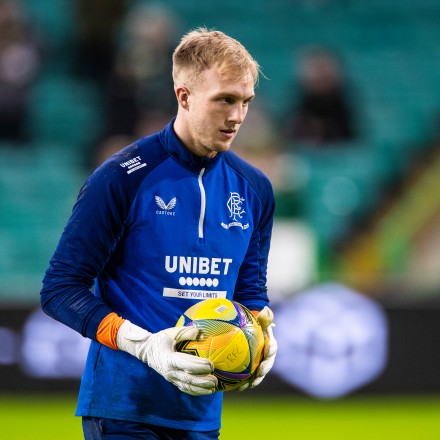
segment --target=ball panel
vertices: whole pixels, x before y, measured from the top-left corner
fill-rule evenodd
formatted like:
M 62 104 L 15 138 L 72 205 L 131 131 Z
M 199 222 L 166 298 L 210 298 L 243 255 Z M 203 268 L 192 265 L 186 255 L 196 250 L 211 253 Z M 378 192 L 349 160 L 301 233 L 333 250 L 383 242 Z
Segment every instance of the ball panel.
M 194 355 L 199 357 L 203 357 L 205 356 L 200 356 L 199 351 L 197 345 L 191 344 L 195 341 L 191 341 L 187 340 L 188 341 L 181 341 L 176 344 L 176 350 L 183 353 Z
M 214 364 L 215 368 L 224 371 L 239 373 L 246 369 L 250 362 L 250 354 L 247 339 L 243 333 L 238 328 L 234 333 L 230 332 L 227 336 L 227 338 L 222 338 L 222 345 L 217 348 L 210 358 Z M 218 339 L 214 337 L 213 340 Z
M 215 322 L 207 321 L 194 321 L 194 325 L 202 330 L 195 341 L 186 341 L 185 349 L 194 350 L 196 348 L 200 356 L 208 358 L 214 362 L 214 358 L 222 351 L 229 347 L 229 341 L 233 339 L 234 335 L 241 332 L 237 327 L 224 323 L 219 323 L 223 325 L 215 325 Z
M 252 361 L 250 367 L 250 371 L 252 375 L 259 365 L 261 361 L 263 356 L 264 346 L 264 336 L 261 327 L 258 323 L 254 317 L 256 325 L 248 325 L 244 328 L 242 330 L 246 337 L 248 342 L 250 354 L 250 358 Z
M 181 315 L 176 324 L 176 326 L 184 326 L 186 325 L 185 320 L 186 320 L 184 315 Z
M 194 305 L 187 310 L 184 315 L 191 320 L 210 319 L 214 319 L 226 321 L 232 321 L 237 318 L 237 312 L 232 302 L 226 299 L 220 298 L 218 299 L 212 299 L 199 302 Z
M 231 373 L 223 371 L 215 370 L 213 374 L 217 377 L 218 381 L 217 391 L 227 391 L 232 390 L 237 388 L 241 385 L 243 381 L 247 380 L 251 375 L 248 373 L 238 374 L 240 373 Z

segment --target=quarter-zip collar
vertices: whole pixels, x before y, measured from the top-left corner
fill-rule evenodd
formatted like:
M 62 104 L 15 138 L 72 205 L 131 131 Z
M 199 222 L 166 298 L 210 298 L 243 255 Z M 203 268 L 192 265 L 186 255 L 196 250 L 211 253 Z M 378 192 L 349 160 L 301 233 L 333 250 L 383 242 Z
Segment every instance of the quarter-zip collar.
M 174 130 L 173 126 L 175 118 L 173 118 L 164 128 L 159 134 L 160 139 L 164 147 L 172 157 L 173 157 L 183 166 L 193 171 L 198 172 L 203 168 L 205 168 L 205 173 L 214 167 L 218 163 L 222 153 L 218 153 L 214 158 L 200 157 L 195 155 L 187 149 L 177 136 Z

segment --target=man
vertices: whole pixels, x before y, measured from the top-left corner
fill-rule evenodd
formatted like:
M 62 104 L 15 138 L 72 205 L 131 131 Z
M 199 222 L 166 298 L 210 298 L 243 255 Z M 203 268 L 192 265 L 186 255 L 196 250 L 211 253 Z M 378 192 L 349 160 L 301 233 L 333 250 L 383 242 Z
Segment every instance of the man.
M 274 208 L 273 192 L 267 177 L 228 151 L 247 112 L 259 74 L 259 66 L 240 43 L 220 32 L 201 28 L 185 35 L 173 55 L 173 76 L 178 104 L 177 116 L 159 133 L 143 138 L 114 155 L 88 178 L 81 191 L 45 276 L 41 296 L 44 311 L 92 340 L 80 390 L 76 415 L 82 416 L 85 439 L 128 439 L 133 438 L 194 440 L 219 438 L 222 393 L 215 393 L 216 382 L 211 361 L 175 351 L 176 341 L 196 339 L 198 330 L 190 327 L 174 327 L 179 316 L 190 306 L 204 297 L 225 297 L 239 302 L 256 312 L 265 334 L 265 356 L 256 373 L 240 390 L 257 386 L 273 365 L 277 347 L 272 330 L 273 315 L 268 307 L 266 271 Z M 94 294 L 89 291 L 95 279 Z

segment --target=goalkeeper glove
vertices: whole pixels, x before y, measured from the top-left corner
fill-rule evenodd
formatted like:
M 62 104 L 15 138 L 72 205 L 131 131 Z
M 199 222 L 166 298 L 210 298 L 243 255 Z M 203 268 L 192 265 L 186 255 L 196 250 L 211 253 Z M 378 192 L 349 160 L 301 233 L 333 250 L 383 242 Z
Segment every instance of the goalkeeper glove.
M 175 351 L 176 342 L 186 340 L 195 340 L 200 330 L 195 327 L 173 327 L 155 333 L 151 333 L 125 320 L 119 329 L 117 335 L 117 346 L 121 350 L 129 353 L 148 365 L 160 374 L 168 381 L 172 383 L 182 391 L 193 396 L 214 394 L 217 384 L 217 379 L 211 374 L 215 368 L 210 360 Z
M 277 351 L 277 343 L 273 334 L 273 325 L 274 316 L 272 310 L 266 306 L 260 312 L 256 317 L 262 328 L 264 337 L 264 343 L 263 358 L 255 373 L 253 374 L 251 378 L 238 388 L 238 391 L 242 391 L 256 387 L 261 383 L 273 366 Z

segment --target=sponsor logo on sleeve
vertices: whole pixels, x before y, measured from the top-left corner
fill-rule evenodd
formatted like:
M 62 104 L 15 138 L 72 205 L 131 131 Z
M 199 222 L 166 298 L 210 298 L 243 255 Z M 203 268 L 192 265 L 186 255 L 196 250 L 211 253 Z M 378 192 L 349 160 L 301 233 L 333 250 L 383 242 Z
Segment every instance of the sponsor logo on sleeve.
M 142 161 L 141 156 L 137 156 L 135 157 L 130 159 L 126 161 L 119 164 L 121 167 L 126 169 L 127 174 L 130 174 L 142 168 L 147 166 L 147 163 L 143 162 Z

